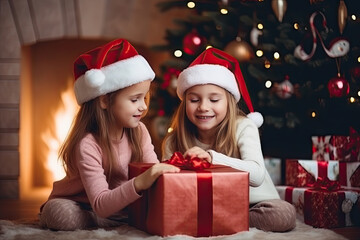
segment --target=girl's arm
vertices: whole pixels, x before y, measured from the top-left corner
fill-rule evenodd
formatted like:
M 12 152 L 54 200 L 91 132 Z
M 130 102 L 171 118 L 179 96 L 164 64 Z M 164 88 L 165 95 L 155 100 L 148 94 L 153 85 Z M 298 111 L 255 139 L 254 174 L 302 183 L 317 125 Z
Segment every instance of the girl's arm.
M 207 150 L 212 156 L 212 163 L 224 165 L 232 167 L 236 169 L 249 172 L 249 182 L 250 186 L 256 187 L 261 185 L 264 180 L 266 171 L 263 157 L 261 147 L 260 139 L 258 129 L 249 119 L 243 119 L 238 123 L 237 128 L 236 137 L 241 159 L 235 158 L 230 157 L 212 150 Z

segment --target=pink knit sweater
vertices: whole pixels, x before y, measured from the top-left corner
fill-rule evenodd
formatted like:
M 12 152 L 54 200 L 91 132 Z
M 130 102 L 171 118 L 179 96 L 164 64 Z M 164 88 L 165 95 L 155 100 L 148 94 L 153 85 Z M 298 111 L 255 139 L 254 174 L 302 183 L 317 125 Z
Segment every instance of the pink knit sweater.
M 103 154 L 93 135 L 88 134 L 81 140 L 76 159 L 78 169 L 78 173 L 70 178 L 66 177 L 59 181 L 54 182 L 52 191 L 48 199 L 59 198 L 65 198 L 84 203 L 90 203 L 95 213 L 99 216 L 105 218 L 117 213 L 129 204 L 140 197 L 136 192 L 134 186 L 134 179 L 128 180 L 128 167 L 131 157 L 131 151 L 127 136 L 124 135 L 120 141 L 115 141 L 112 143 L 118 158 L 117 165 L 113 167 L 113 173 L 110 182 L 107 182 L 104 168 L 108 163 L 107 158 Z M 140 122 L 140 126 L 143 132 L 141 145 L 143 150 L 143 162 L 155 163 L 159 162 L 153 147 L 149 133 L 144 124 Z

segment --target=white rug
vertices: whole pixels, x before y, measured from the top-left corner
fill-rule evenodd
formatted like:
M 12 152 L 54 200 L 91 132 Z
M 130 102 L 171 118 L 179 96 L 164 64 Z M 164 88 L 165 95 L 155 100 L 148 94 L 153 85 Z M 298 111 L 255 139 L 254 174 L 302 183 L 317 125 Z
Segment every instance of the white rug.
M 166 237 L 153 236 L 129 226 L 125 224 L 119 227 L 107 229 L 79 230 L 75 231 L 54 231 L 41 229 L 35 221 L 25 222 L 15 222 L 4 220 L 0 220 L 0 240 L 26 240 L 30 239 L 39 240 L 58 239 L 77 240 L 81 240 L 85 239 L 90 240 L 100 239 L 105 240 L 128 240 L 147 239 L 151 240 L 174 239 L 203 239 L 226 240 L 258 240 L 262 239 L 281 240 L 308 240 L 312 239 L 321 240 L 341 240 L 346 238 L 328 229 L 318 229 L 307 225 L 299 221 L 297 223 L 297 227 L 292 231 L 284 233 L 274 233 L 261 231 L 251 227 L 249 232 L 241 232 L 233 235 L 212 237 L 208 238 L 197 238 L 181 235 Z

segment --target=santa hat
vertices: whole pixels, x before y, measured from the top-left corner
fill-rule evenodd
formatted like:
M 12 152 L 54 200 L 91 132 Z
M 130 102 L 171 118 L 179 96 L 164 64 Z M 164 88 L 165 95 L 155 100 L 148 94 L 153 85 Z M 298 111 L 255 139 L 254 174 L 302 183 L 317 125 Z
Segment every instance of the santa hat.
M 75 80 L 74 89 L 76 98 L 79 105 L 97 97 L 147 80 L 152 80 L 155 78 L 155 74 L 145 58 L 138 54 L 135 48 L 125 39 L 118 39 L 110 42 L 105 45 L 86 52 L 78 57 L 74 64 L 74 72 Z
M 239 101 L 242 96 L 250 112 L 247 116 L 254 121 L 257 127 L 260 127 L 264 121 L 262 115 L 258 112 L 254 112 L 253 106 L 238 62 L 235 58 L 220 50 L 215 48 L 209 48 L 199 55 L 190 65 L 190 66 L 181 72 L 178 78 L 177 89 L 177 94 L 182 101 L 185 91 L 195 85 L 212 84 L 222 87 L 233 95 L 237 102 Z

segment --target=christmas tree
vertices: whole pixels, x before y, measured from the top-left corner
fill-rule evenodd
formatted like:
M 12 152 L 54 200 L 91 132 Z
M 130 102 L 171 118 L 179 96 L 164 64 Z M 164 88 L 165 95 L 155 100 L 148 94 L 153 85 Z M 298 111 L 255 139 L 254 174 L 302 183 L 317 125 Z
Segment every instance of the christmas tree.
M 260 130 L 264 155 L 288 158 L 311 158 L 311 135 L 348 135 L 350 126 L 360 131 L 360 14 L 360 5 L 357 1 L 331 0 L 290 1 L 282 0 L 215 0 L 183 1 L 170 0 L 159 3 L 159 11 L 166 11 L 176 7 L 189 8 L 189 16 L 185 19 L 175 19 L 177 29 L 168 29 L 166 33 L 167 44 L 162 46 L 153 46 L 155 50 L 171 52 L 172 58 L 162 64 L 162 76 L 157 76 L 155 92 L 152 96 L 152 109 L 156 109 L 159 117 L 170 119 L 179 102 L 176 93 L 176 80 L 179 73 L 185 68 L 207 47 L 214 47 L 224 50 L 238 59 L 255 109 L 264 116 L 265 121 Z M 246 105 L 240 101 L 241 107 L 247 112 Z M 161 134 L 165 134 L 163 129 Z

